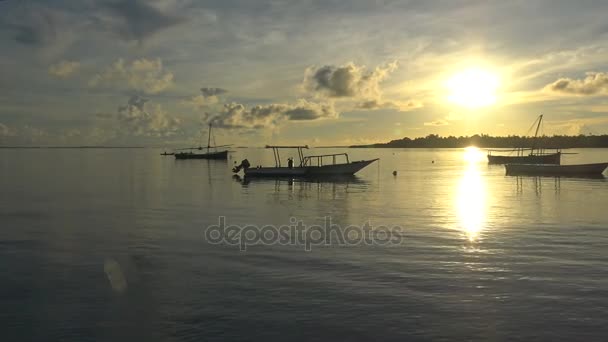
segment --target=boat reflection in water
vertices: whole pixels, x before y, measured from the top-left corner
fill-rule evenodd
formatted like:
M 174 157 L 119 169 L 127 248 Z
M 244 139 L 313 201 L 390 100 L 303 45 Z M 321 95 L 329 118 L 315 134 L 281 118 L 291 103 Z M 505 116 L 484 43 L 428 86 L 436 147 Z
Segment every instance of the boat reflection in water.
M 368 183 L 354 175 L 330 175 L 308 176 L 303 176 L 299 177 L 289 176 L 257 177 L 241 176 L 236 174 L 232 176 L 235 181 L 244 185 L 247 185 L 253 181 L 258 183 L 265 184 L 271 183 L 280 184 L 286 184 L 293 185 L 297 183 L 304 184 L 365 184 Z
M 466 164 L 464 172 L 457 188 L 456 203 L 456 207 L 458 215 L 459 226 L 469 241 L 473 242 L 477 241 L 486 221 L 486 186 L 481 174 L 480 163 L 486 158 L 481 151 L 475 147 L 469 147 L 465 149 L 464 157 Z

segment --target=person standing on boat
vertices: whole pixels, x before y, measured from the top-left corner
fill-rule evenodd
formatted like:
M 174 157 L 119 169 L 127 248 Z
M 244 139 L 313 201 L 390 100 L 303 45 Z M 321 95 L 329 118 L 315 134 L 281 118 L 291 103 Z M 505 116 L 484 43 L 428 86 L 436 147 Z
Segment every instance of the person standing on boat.
M 291 158 L 288 158 L 288 168 L 291 169 L 293 168 L 293 158 L 289 157 Z

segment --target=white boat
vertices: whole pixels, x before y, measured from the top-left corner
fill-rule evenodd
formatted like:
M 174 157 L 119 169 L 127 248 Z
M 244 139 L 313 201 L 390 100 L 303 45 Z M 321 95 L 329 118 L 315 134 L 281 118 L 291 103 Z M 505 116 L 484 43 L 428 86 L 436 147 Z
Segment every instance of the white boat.
M 506 164 L 505 166 L 507 175 L 539 175 L 562 176 L 600 176 L 608 167 L 608 163 L 596 163 L 594 164 L 562 165 L 536 164 Z
M 243 160 L 240 165 L 233 168 L 233 172 L 237 173 L 243 170 L 245 176 L 252 176 L 259 177 L 263 176 L 272 177 L 283 177 L 287 176 L 294 177 L 309 177 L 324 176 L 353 175 L 378 159 L 355 161 L 350 161 L 347 153 L 304 156 L 303 150 L 308 148 L 307 144 L 306 146 L 266 146 L 266 148 L 272 148 L 275 159 L 275 167 L 251 167 L 247 159 Z M 279 149 L 297 149 L 299 160 L 299 165 L 295 166 L 290 158 L 287 166 L 282 166 Z

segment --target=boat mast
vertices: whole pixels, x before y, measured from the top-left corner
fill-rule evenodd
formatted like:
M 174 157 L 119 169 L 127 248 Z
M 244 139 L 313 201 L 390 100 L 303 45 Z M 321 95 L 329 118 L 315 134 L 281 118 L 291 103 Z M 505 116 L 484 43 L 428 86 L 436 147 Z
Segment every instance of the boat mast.
M 538 123 L 535 134 L 535 139 L 538 135 L 539 131 L 542 121 L 543 117 L 543 115 L 541 114 L 538 119 Z
M 542 122 L 543 117 L 542 113 L 538 118 L 538 122 L 535 133 L 534 140 L 532 147 L 531 153 L 533 153 L 536 147 L 536 143 L 540 127 Z
M 209 153 L 210 145 L 211 132 L 212 126 L 211 121 L 209 124 L 208 144 L 207 147 L 207 153 Z

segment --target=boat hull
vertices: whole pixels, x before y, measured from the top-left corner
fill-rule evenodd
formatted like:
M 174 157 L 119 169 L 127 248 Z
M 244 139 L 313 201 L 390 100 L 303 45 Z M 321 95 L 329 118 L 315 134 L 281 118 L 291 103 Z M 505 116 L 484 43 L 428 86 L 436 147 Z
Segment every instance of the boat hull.
M 372 160 L 366 160 L 347 163 L 318 166 L 298 167 L 289 168 L 287 167 L 261 167 L 245 169 L 244 173 L 248 177 L 314 177 L 325 176 L 348 175 L 354 175 L 354 174 L 378 159 L 374 159 Z
M 598 163 L 594 164 L 564 165 L 552 165 L 540 164 L 536 165 L 530 164 L 506 164 L 505 166 L 507 175 L 537 175 L 560 176 L 597 176 L 602 175 L 604 171 L 608 168 L 608 163 Z
M 539 155 L 517 156 L 510 156 L 492 155 L 488 155 L 488 160 L 489 164 L 548 164 L 559 165 L 561 162 L 561 153 L 556 153 Z
M 182 153 L 176 153 L 175 156 L 176 159 L 207 159 L 222 160 L 226 160 L 228 156 L 228 151 L 219 151 L 221 152 L 199 153 L 186 152 Z

